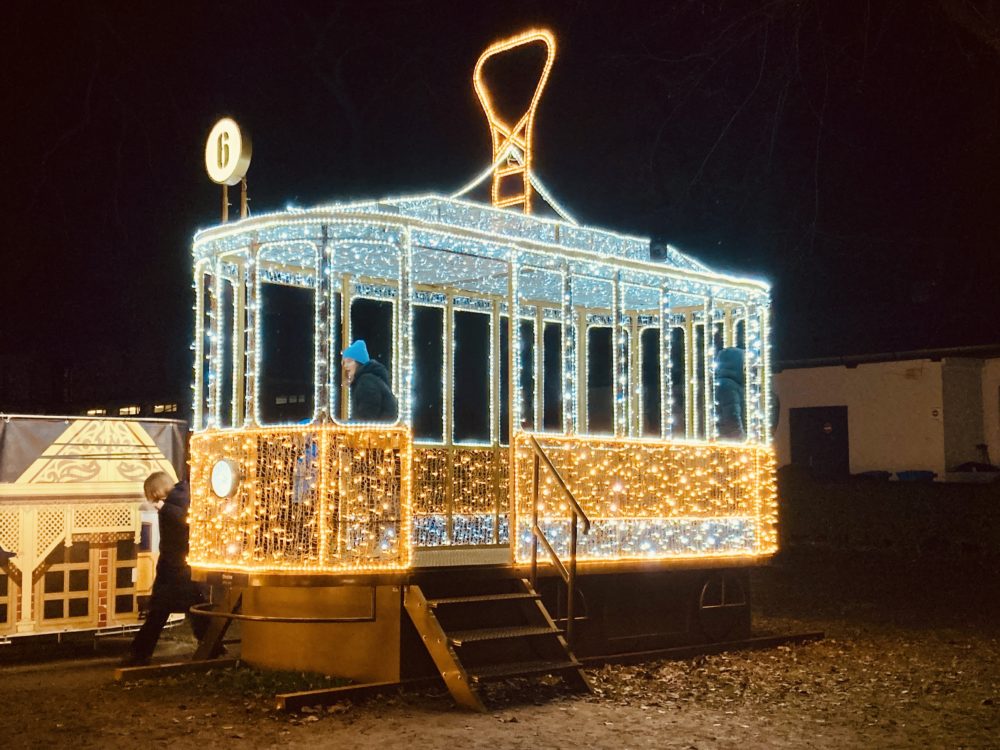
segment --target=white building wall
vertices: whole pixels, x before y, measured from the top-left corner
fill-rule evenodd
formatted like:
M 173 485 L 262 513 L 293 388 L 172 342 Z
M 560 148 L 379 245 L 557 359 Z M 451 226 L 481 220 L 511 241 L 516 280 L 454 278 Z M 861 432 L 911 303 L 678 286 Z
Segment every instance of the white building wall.
M 837 366 L 785 370 L 774 377 L 774 388 L 780 400 L 780 422 L 774 438 L 779 467 L 791 462 L 788 410 L 799 407 L 847 406 L 851 473 L 873 470 L 897 471 L 912 470 L 932 470 L 943 476 L 945 469 L 942 363 L 928 360 L 909 361 L 862 364 L 852 368 Z
M 985 360 L 982 372 L 983 435 L 984 440 L 987 445 L 991 462 L 995 465 L 1000 466 L 1000 358 Z

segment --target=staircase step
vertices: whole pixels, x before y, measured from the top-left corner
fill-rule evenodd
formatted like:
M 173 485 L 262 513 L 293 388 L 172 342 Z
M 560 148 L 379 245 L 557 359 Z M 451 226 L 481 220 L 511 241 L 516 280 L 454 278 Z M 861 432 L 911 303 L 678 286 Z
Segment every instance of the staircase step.
M 467 643 L 499 640 L 559 634 L 563 631 L 545 626 L 508 626 L 506 627 L 476 629 L 460 631 L 449 633 L 449 640 L 453 645 L 460 646 Z
M 470 680 L 474 683 L 490 680 L 513 677 L 563 672 L 572 669 L 580 669 L 582 665 L 573 659 L 564 661 L 533 661 L 493 664 L 474 667 L 469 669 Z
M 522 592 L 516 593 L 507 593 L 463 596 L 432 599 L 427 599 L 427 604 L 432 608 L 444 605 L 475 603 L 485 603 L 498 601 L 533 600 L 541 598 L 537 594 Z

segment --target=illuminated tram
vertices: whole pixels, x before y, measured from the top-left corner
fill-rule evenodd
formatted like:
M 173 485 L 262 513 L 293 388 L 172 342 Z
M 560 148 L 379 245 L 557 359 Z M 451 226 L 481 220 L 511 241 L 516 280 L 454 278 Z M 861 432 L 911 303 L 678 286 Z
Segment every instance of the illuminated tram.
M 244 660 L 266 666 L 311 670 L 369 681 L 395 680 L 436 667 L 461 701 L 454 683 L 476 677 L 472 641 L 500 641 L 521 626 L 521 664 L 545 665 L 528 625 L 512 622 L 495 597 L 535 599 L 547 625 L 572 630 L 576 654 L 598 654 L 744 636 L 749 632 L 749 568 L 775 553 L 777 505 L 770 414 L 770 288 L 762 281 L 717 272 L 672 247 L 653 259 L 648 240 L 529 213 L 533 190 L 545 196 L 530 169 L 530 116 L 513 127 L 491 117 L 494 128 L 493 206 L 438 194 L 343 203 L 245 218 L 199 232 L 192 243 L 196 298 L 191 564 L 199 575 L 242 596 Z M 401 414 L 394 425 L 353 422 L 339 353 L 358 338 L 389 371 Z M 722 438 L 716 401 L 716 360 L 723 348 L 742 353 L 742 439 Z M 473 627 L 472 614 L 443 615 L 446 604 L 466 601 L 482 613 L 496 604 L 499 628 Z M 553 57 L 555 41 L 533 31 L 490 49 L 543 41 Z M 482 664 L 503 658 L 497 644 Z M 435 653 L 435 633 L 447 642 Z

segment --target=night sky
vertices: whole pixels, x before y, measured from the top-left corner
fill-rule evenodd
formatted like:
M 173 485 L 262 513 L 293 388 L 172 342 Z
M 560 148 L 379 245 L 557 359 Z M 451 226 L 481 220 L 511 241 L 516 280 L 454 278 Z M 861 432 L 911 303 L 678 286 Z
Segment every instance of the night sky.
M 493 39 L 544 24 L 557 34 L 560 49 L 536 124 L 536 170 L 555 195 L 584 223 L 668 241 L 714 267 L 767 278 L 774 284 L 777 358 L 794 359 L 1000 342 L 1000 199 L 1000 12 L 991 1 L 939 0 L 610 3 L 596 1 L 528 3 L 368 2 L 345 3 L 7 3 L 3 12 L 0 171 L 3 283 L 0 299 L 0 368 L 45 367 L 98 374 L 87 398 L 184 393 L 191 378 L 190 237 L 219 219 L 220 191 L 203 172 L 204 138 L 219 115 L 233 115 L 254 139 L 249 177 L 252 212 L 345 199 L 455 190 L 490 161 L 489 134 L 470 81 L 477 56 Z M 19 399 L 0 377 L 0 410 Z M 64 388 L 58 399 L 82 398 Z

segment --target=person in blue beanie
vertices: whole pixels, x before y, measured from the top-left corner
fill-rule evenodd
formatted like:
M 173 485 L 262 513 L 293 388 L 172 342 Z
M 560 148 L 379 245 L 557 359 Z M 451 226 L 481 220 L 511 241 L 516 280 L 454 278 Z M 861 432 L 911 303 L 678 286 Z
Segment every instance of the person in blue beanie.
M 720 350 L 716 357 L 715 394 L 718 430 L 718 436 L 723 439 L 732 440 L 745 440 L 746 436 L 744 393 L 744 352 L 742 348 L 731 347 Z
M 391 390 L 388 371 L 381 363 L 370 358 L 365 341 L 360 339 L 355 341 L 342 352 L 344 374 L 350 389 L 351 420 L 362 422 L 394 422 L 398 415 L 398 403 Z

